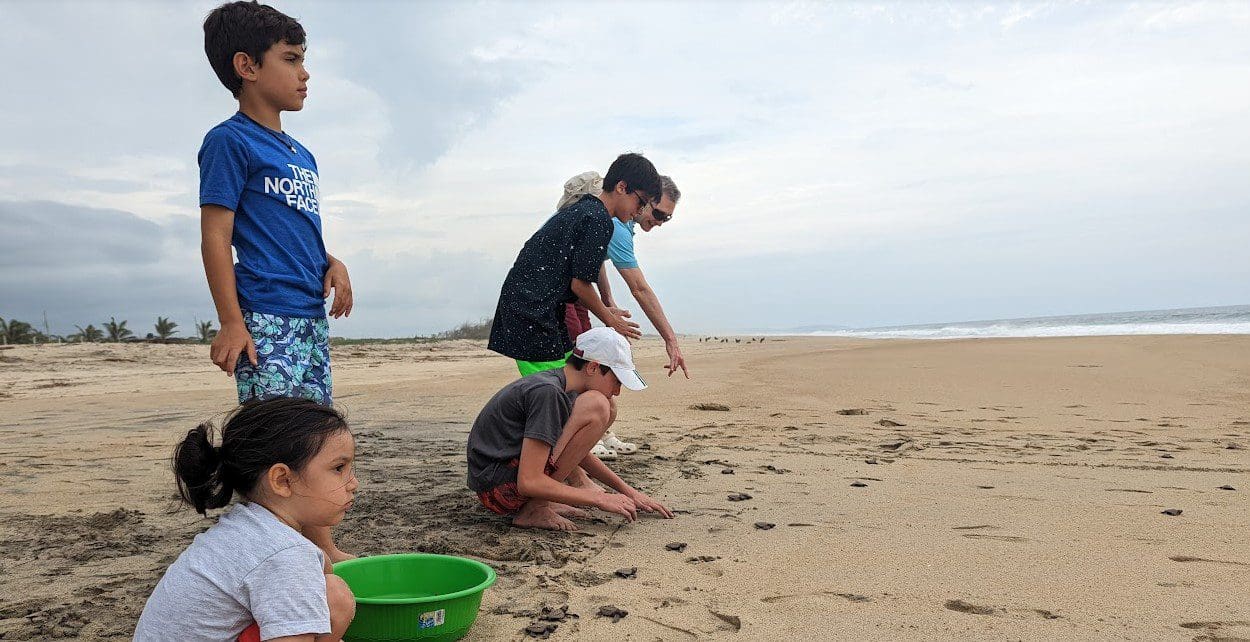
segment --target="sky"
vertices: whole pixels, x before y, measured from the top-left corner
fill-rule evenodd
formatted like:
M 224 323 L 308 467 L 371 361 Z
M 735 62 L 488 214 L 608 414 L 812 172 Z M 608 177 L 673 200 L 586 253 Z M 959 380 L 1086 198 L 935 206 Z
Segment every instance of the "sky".
M 820 327 L 857 327 L 1250 303 L 1250 3 L 706 3 L 279 2 L 274 6 L 300 20 L 308 34 L 309 97 L 303 111 L 284 114 L 283 126 L 318 157 L 325 245 L 349 267 L 357 303 L 351 317 L 331 323 L 336 337 L 393 337 L 432 333 L 493 314 L 500 286 L 521 245 L 553 211 L 565 179 L 591 168 L 602 173 L 619 152 L 643 151 L 684 193 L 672 222 L 635 238 L 639 262 L 678 332 L 691 334 Z M 205 132 L 238 108 L 203 57 L 202 20 L 216 3 L 7 1 L 0 7 L 0 228 L 0 318 L 28 320 L 60 334 L 115 316 L 144 333 L 159 315 L 173 317 L 188 334 L 195 320 L 216 319 L 199 255 L 197 151 Z

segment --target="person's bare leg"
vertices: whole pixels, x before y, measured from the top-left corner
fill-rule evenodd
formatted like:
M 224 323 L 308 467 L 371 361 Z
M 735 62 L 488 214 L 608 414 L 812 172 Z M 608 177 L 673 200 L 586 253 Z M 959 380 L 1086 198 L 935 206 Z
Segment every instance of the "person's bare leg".
M 603 394 L 593 391 L 588 391 L 577 396 L 569 419 L 566 423 L 560 438 L 552 451 L 551 457 L 556 469 L 552 476 L 556 481 L 564 482 L 570 479 L 582 460 L 589 456 L 591 450 L 608 428 L 614 413 L 612 403 Z
M 562 531 L 578 531 L 577 525 L 568 519 L 556 513 L 549 501 L 537 499 L 530 499 L 514 516 L 511 522 L 513 526 L 524 528 L 537 528 Z
M 605 492 L 602 487 L 597 484 L 579 464 L 565 482 L 574 487 L 595 491 Z
M 604 489 L 594 482 L 580 465 L 572 469 L 571 474 L 564 480 L 570 485 L 579 488 L 600 492 L 606 492 Z M 617 407 L 614 399 L 609 397 L 609 412 L 607 422 L 603 429 L 605 433 L 609 430 L 617 415 Z M 581 460 L 578 460 L 579 465 Z
M 318 546 L 326 555 L 329 559 L 331 563 L 335 563 L 346 560 L 355 558 L 356 556 L 342 551 L 338 549 L 333 540 L 330 527 L 319 527 L 309 526 L 304 528 L 301 532 L 304 536 Z
M 577 507 L 566 504 L 555 502 L 549 502 L 551 509 L 558 515 L 567 518 L 586 519 L 591 517 L 590 513 Z
M 354 596 L 349 588 L 342 578 L 331 574 L 326 576 L 326 590 L 327 600 L 330 612 L 331 633 L 314 637 L 316 642 L 338 642 L 343 636 L 354 617 L 356 605 Z
M 556 468 L 551 478 L 562 483 L 569 479 L 581 460 L 585 459 L 594 445 L 602 436 L 607 427 L 611 414 L 611 404 L 603 394 L 591 390 L 579 395 L 551 456 Z M 556 510 L 565 511 L 574 507 L 544 500 L 531 499 L 514 515 L 513 526 L 541 528 L 556 530 L 577 530 L 577 525 L 560 515 Z

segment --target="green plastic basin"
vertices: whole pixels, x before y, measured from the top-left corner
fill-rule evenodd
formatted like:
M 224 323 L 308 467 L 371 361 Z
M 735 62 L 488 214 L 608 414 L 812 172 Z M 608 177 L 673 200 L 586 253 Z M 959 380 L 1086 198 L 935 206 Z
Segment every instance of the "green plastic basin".
M 475 560 L 452 556 L 429 554 L 395 554 L 366 557 L 340 562 L 334 565 L 334 573 L 343 579 L 355 595 L 357 607 L 355 617 L 344 636 L 346 642 L 452 641 L 465 636 L 477 617 L 483 592 L 496 581 L 496 573 L 491 567 Z

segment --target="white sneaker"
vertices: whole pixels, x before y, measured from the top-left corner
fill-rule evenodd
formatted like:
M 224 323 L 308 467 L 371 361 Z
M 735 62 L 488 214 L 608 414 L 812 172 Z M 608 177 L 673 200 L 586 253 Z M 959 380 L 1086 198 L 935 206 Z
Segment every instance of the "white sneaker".
M 608 431 L 599 443 L 620 454 L 632 454 L 637 452 L 638 448 L 636 444 L 623 441 L 616 436 L 614 432 Z
M 603 441 L 599 441 L 591 450 L 591 454 L 602 460 L 615 460 L 618 456 L 616 451 L 605 446 Z

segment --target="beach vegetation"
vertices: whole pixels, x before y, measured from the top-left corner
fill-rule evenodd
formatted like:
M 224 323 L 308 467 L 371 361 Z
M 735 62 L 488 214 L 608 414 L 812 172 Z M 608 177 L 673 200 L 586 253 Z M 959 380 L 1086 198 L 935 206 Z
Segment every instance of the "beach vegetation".
M 213 323 L 211 320 L 196 323 L 196 331 L 198 339 L 202 343 L 210 343 L 216 336 L 218 331 L 212 327 Z
M 104 331 L 99 328 L 96 328 L 92 323 L 85 327 L 79 326 L 75 326 L 78 332 L 67 337 L 70 341 L 85 342 L 97 342 L 103 340 L 105 335 Z
M 489 339 L 493 318 L 487 317 L 477 321 L 467 321 L 454 328 L 428 335 L 417 335 L 412 337 L 383 339 L 379 338 L 354 338 L 332 337 L 331 341 L 332 345 L 385 345 L 391 344 L 430 343 L 451 340 L 462 340 L 484 341 Z
M 464 322 L 455 328 L 434 334 L 431 338 L 442 340 L 467 339 L 472 340 L 485 340 L 489 339 L 493 318 L 487 317 L 475 322 L 471 321 Z
M 118 323 L 114 317 L 110 317 L 110 321 L 103 324 L 103 328 L 107 333 L 109 342 L 120 342 L 132 338 L 134 335 L 132 331 L 126 327 L 127 321 L 123 320 Z
M 163 340 L 167 340 L 173 337 L 178 332 L 177 327 L 179 325 L 168 318 L 158 316 L 154 326 L 156 338 Z
M 39 334 L 31 324 L 14 319 L 6 320 L 0 317 L 0 338 L 5 344 L 32 343 L 36 341 Z

